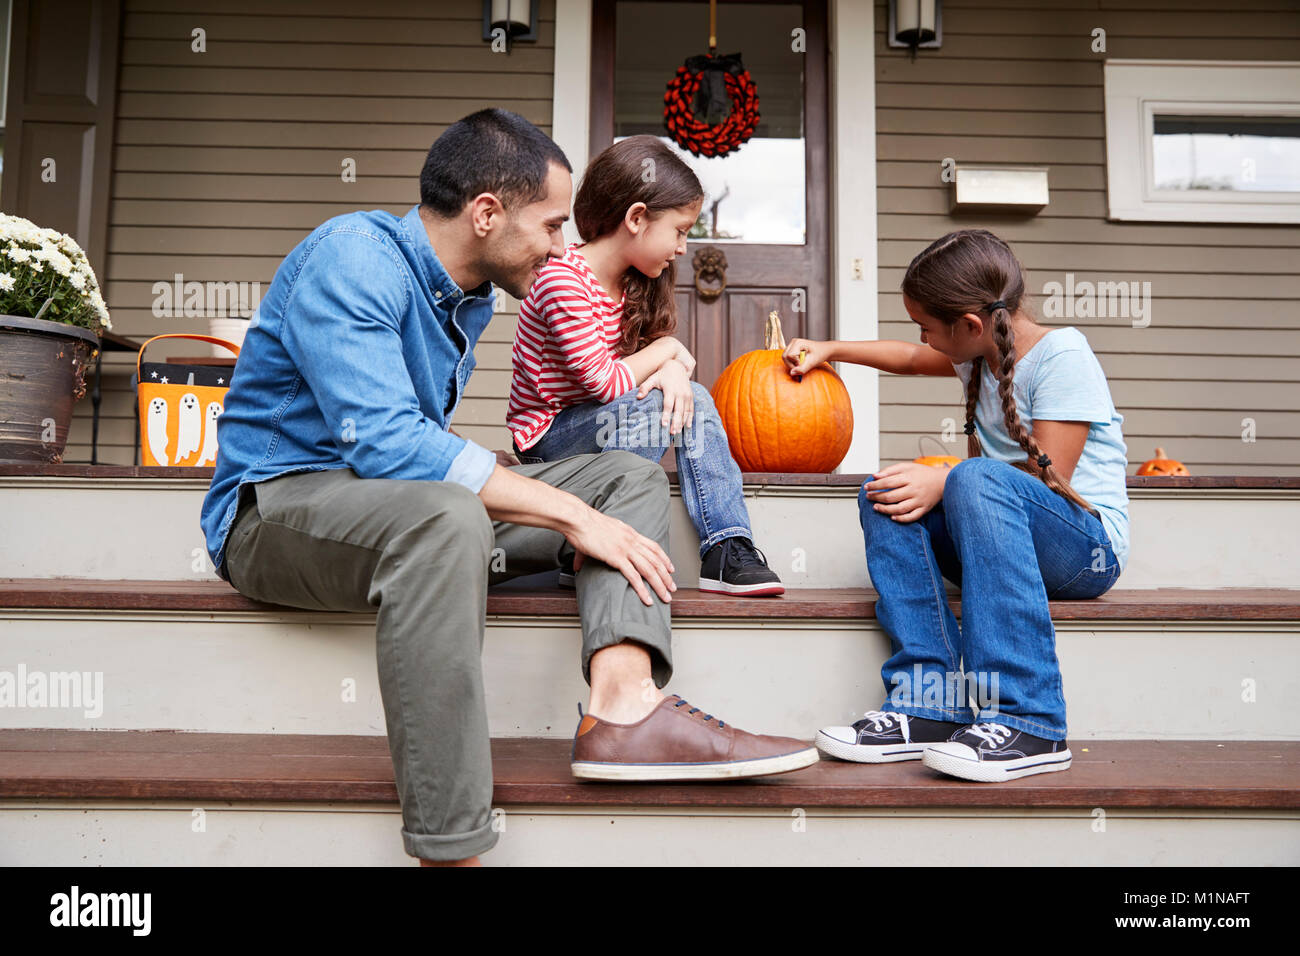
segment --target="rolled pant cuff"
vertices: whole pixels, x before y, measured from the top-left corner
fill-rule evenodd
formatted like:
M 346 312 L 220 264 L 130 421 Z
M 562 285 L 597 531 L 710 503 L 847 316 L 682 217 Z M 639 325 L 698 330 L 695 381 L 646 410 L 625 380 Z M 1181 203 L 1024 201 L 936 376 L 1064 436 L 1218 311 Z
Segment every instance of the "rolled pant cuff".
M 744 537 L 753 540 L 753 534 L 750 528 L 742 526 L 733 526 L 716 532 L 701 541 L 700 548 L 701 559 L 714 546 L 729 537 Z
M 977 717 L 976 722 L 997 723 L 1007 727 L 1049 740 L 1066 740 L 1068 730 L 1064 727 L 1056 727 L 1049 724 L 1031 719 L 1003 713 L 982 713 Z
M 583 676 L 589 687 L 591 683 L 590 662 L 595 653 L 605 648 L 631 640 L 645 646 L 650 653 L 652 673 L 657 689 L 667 685 L 673 671 L 671 660 L 671 637 L 660 630 L 639 622 L 603 624 L 584 636 L 581 665 Z
M 967 724 L 973 722 L 974 711 L 969 708 L 963 709 L 949 709 L 910 705 L 887 702 L 880 709 L 887 712 L 898 713 L 926 719 Z
M 454 834 L 415 834 L 403 828 L 401 832 L 404 846 L 408 855 L 428 860 L 461 860 L 478 855 L 494 847 L 499 840 L 499 832 L 493 829 L 491 819 L 484 827 L 466 833 Z

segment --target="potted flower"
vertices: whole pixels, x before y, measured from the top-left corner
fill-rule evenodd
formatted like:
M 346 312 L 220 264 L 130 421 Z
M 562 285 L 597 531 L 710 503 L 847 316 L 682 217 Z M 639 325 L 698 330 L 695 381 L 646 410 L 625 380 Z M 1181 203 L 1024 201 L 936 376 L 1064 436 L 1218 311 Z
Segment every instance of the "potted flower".
M 42 228 L 23 218 L 0 214 L 0 462 L 60 462 L 63 456 L 75 402 L 85 395 L 85 374 L 98 355 L 103 331 L 111 329 L 108 311 L 87 257 L 73 238 L 56 230 Z

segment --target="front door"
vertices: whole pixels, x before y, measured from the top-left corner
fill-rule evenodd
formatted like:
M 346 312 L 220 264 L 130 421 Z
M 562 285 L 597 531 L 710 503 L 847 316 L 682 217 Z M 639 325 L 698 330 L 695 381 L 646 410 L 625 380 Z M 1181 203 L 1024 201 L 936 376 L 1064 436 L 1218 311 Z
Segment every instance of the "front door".
M 767 313 L 778 310 L 785 339 L 830 337 L 828 269 L 826 15 L 825 1 L 779 2 L 736 0 L 717 4 L 717 54 L 740 53 L 757 89 L 761 118 L 753 137 L 737 150 L 721 157 L 696 157 L 672 143 L 663 124 L 665 88 L 687 57 L 709 52 L 709 3 L 684 0 L 596 0 L 593 11 L 592 156 L 621 137 L 648 133 L 662 137 L 696 172 L 706 193 L 702 215 L 677 266 L 678 336 L 699 362 L 693 378 L 710 388 L 731 359 L 762 346 Z M 725 282 L 714 273 L 697 277 L 696 263 L 717 262 L 725 258 Z

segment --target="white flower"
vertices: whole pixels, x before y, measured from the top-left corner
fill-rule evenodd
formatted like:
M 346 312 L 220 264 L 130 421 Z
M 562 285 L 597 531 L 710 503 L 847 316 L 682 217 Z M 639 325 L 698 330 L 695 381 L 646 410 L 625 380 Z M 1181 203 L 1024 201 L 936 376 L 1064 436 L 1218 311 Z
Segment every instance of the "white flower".
M 31 258 L 31 252 L 21 246 L 11 245 L 8 250 L 9 258 L 16 262 L 28 262 Z
M 5 291 L 9 291 L 13 289 L 16 281 L 14 277 L 8 273 L 0 273 L 0 290 Z
M 63 276 L 71 276 L 73 269 L 73 264 L 71 260 L 61 252 L 56 249 L 46 249 L 44 259 L 48 262 Z
M 72 272 L 68 277 L 71 285 L 79 291 L 82 291 L 85 287 L 86 282 L 83 274 L 79 272 Z

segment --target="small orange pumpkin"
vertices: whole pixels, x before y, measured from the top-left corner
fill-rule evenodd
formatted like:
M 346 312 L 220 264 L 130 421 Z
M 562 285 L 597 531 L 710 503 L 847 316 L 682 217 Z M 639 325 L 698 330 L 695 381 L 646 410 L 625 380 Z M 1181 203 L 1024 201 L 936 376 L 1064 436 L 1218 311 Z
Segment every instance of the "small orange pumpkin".
M 1159 475 L 1167 475 L 1186 476 L 1191 474 L 1184 464 L 1176 460 L 1166 458 L 1164 449 L 1156 446 L 1155 457 L 1141 464 L 1136 471 L 1136 476 Z
M 946 454 L 932 455 L 926 455 L 922 454 L 912 460 L 917 463 L 933 467 L 952 467 L 961 462 L 962 458 Z M 918 438 L 918 451 L 922 452 L 921 443 L 925 438 L 929 438 L 942 448 L 942 444 L 932 436 L 923 435 Z
M 731 453 L 743 472 L 828 473 L 840 464 L 848 452 L 853 433 L 853 415 L 848 391 L 840 377 L 826 362 L 811 369 L 798 380 L 791 376 L 782 358 L 786 345 L 776 310 L 769 314 L 765 331 L 765 348 L 749 351 L 728 364 L 710 390 L 729 441 Z

